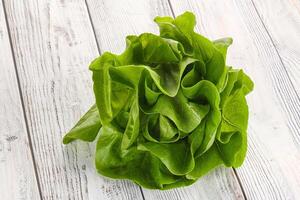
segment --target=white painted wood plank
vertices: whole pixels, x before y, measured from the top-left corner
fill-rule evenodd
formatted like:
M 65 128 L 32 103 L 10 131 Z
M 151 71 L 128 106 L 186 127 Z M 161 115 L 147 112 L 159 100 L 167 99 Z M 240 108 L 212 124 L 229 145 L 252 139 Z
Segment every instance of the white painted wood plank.
M 158 191 L 143 189 L 143 192 L 146 200 L 167 200 L 171 199 L 178 200 L 196 200 L 203 199 L 207 200 L 226 199 L 245 199 L 242 193 L 239 185 L 235 177 L 233 170 L 227 169 L 222 167 L 211 172 L 207 175 L 198 180 L 195 184 L 187 187 L 172 190 L 162 191 Z
M 2 200 L 23 199 L 32 200 L 39 199 L 39 194 L 37 182 L 34 170 L 33 159 L 31 155 L 28 137 L 25 124 L 17 81 L 14 65 L 5 18 L 2 2 L 0 0 L 0 82 L 0 178 L 0 197 Z
M 286 68 L 296 90 L 300 97 L 300 79 L 299 81 L 300 73 L 300 33 L 300 1 L 296 0 L 253 0 L 253 3 L 259 13 L 260 17 L 264 24 L 266 29 L 269 33 L 272 38 L 275 45 L 282 59 L 283 63 Z
M 88 15 L 85 2 L 80 0 L 65 1 L 57 0 L 50 1 L 46 0 L 33 1 L 5 0 L 8 16 L 8 21 L 12 38 L 12 44 L 16 57 L 16 63 L 19 74 L 21 87 L 25 104 L 25 112 L 28 119 L 30 132 L 33 144 L 34 155 L 36 159 L 38 175 L 40 182 L 43 199 L 102 199 L 141 199 L 141 193 L 138 187 L 125 181 L 110 181 L 97 175 L 93 165 L 94 161 L 93 157 L 94 151 L 88 144 L 76 143 L 66 147 L 62 145 L 62 137 L 67 130 L 71 128 L 80 117 L 94 101 L 91 79 L 91 75 L 88 70 L 88 66 L 91 60 L 97 56 L 98 52 Z
M 159 15 L 167 15 L 172 16 L 168 1 L 152 1 L 148 0 L 144 1 L 124 0 L 112 0 L 108 1 L 102 0 L 87 0 L 98 43 L 100 47 L 101 51 L 111 51 L 115 53 L 119 53 L 123 51 L 125 47 L 125 36 L 131 34 L 138 34 L 144 32 L 158 33 L 158 26 L 153 22 L 153 18 Z M 243 199 L 243 195 L 232 169 L 228 169 L 220 168 L 193 185 L 189 187 L 167 191 L 149 190 L 143 189 L 145 199 L 228 199 Z
M 265 29 L 268 33 L 272 40 L 273 45 L 274 45 L 286 72 L 288 75 L 288 87 L 296 90 L 296 94 L 293 94 L 292 98 L 289 99 L 291 103 L 287 102 L 284 104 L 285 108 L 288 113 L 288 122 L 293 134 L 296 143 L 300 145 L 300 83 L 299 77 L 300 77 L 300 15 L 300 1 L 286 0 L 288 1 L 273 0 L 275 1 L 265 0 L 267 1 L 253 0 L 253 5 L 257 11 L 263 24 Z
M 253 31 L 252 39 L 261 38 L 260 43 L 267 44 L 265 50 L 259 52 L 266 64 L 267 70 L 273 85 L 273 91 L 277 94 L 271 97 L 279 99 L 278 100 L 281 113 L 277 113 L 282 116 L 284 122 L 288 129 L 288 131 L 277 130 L 279 124 L 275 121 L 273 124 L 274 129 L 273 134 L 263 137 L 260 138 L 267 141 L 268 138 L 267 149 L 275 155 L 270 156 L 268 151 L 265 151 L 262 155 L 268 158 L 269 162 L 265 162 L 271 170 L 266 170 L 266 174 L 269 174 L 270 177 L 277 177 L 279 182 L 280 183 L 273 183 L 273 186 L 269 193 L 272 198 L 276 197 L 284 199 L 298 199 L 300 194 L 300 124 L 300 102 L 299 95 L 295 89 L 295 86 L 291 80 L 291 73 L 286 70 L 291 70 L 290 65 L 284 65 L 280 56 L 275 48 L 273 40 L 268 33 L 263 31 L 265 27 L 264 24 L 260 23 L 258 16 L 252 2 L 248 1 L 244 2 L 236 2 L 238 9 L 246 13 L 244 16 L 244 21 L 248 24 L 247 28 Z M 249 22 L 255 21 L 249 19 L 255 19 L 257 24 Z M 275 23 L 282 23 L 283 28 L 285 23 L 283 21 Z M 278 172 L 273 174 L 272 171 Z M 254 12 L 246 12 L 250 10 Z M 271 119 L 275 119 L 272 115 Z M 260 130 L 256 129 L 256 133 Z M 266 183 L 264 187 L 268 187 Z M 251 184 L 255 184 L 252 181 Z
M 138 2 L 133 0 L 113 0 L 109 1 L 103 0 L 87 0 L 87 5 L 88 5 L 94 27 L 97 40 L 99 46 L 102 52 L 107 51 L 116 53 L 120 53 L 124 51 L 125 47 L 125 36 L 132 34 L 140 34 L 145 32 L 149 32 L 158 34 L 159 31 L 153 20 L 157 15 L 172 15 L 167 1 L 161 1 L 156 0 L 152 1 L 146 0 Z
M 299 144 L 296 138 L 299 136 L 299 129 L 294 128 L 297 123 L 297 115 L 299 115 L 299 102 L 297 99 L 297 95 L 280 59 L 268 34 L 264 28 L 251 1 L 226 0 L 220 1 L 201 1 L 191 0 L 185 1 L 175 0 L 171 0 L 174 11 L 178 14 L 186 10 L 193 10 L 196 14 L 199 22 L 197 26 L 198 30 L 211 38 L 216 38 L 230 36 L 234 37 L 234 45 L 229 49 L 228 63 L 236 67 L 241 67 L 253 78 L 255 85 L 254 92 L 249 95 L 250 118 L 248 131 L 249 141 L 247 158 L 243 166 L 237 170 L 245 192 L 248 199 L 295 199 L 299 197 L 300 193 L 300 155 Z

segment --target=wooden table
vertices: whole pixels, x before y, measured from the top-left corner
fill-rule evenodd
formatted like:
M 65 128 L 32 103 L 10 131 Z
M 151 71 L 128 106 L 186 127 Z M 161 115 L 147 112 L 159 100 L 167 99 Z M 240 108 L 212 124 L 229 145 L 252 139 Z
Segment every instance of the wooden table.
M 41 199 L 97 199 L 101 200 L 112 199 L 153 199 L 157 200 L 166 199 L 213 199 L 300 199 L 300 7 L 300 0 L 168 0 L 0 0 L 0 197 L 3 200 L 26 199 L 30 200 Z M 252 77 L 255 83 L 255 91 L 248 96 L 250 115 L 248 134 L 248 154 L 243 166 L 237 169 L 227 168 L 219 168 L 189 187 L 167 191 L 160 191 L 143 189 L 128 181 L 115 181 L 96 175 L 93 163 L 94 144 L 87 144 L 79 142 L 64 147 L 61 142 L 62 137 L 88 108 L 94 102 L 91 75 L 87 68 L 91 60 L 105 51 L 121 52 L 125 47 L 125 35 L 146 32 L 159 33 L 153 19 L 156 15 L 179 15 L 186 10 L 192 10 L 197 16 L 197 31 L 212 39 L 228 36 L 234 37 L 234 43 L 230 49 L 227 64 L 242 68 Z

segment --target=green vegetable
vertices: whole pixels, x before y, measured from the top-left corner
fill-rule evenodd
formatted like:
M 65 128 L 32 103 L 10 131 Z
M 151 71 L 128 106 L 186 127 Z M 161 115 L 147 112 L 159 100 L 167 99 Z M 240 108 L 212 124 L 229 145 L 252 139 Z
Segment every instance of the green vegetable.
M 224 165 L 228 167 L 239 167 L 243 162 L 247 148 L 247 135 L 248 109 L 245 97 L 253 88 L 253 84 L 249 77 L 241 70 L 236 70 L 225 65 L 227 47 L 232 43 L 232 39 L 228 38 L 212 41 L 194 32 L 195 18 L 192 13 L 187 12 L 174 19 L 169 17 L 156 17 L 154 21 L 158 24 L 160 31 L 160 36 L 149 33 L 145 33 L 138 36 L 127 36 L 126 41 L 126 49 L 120 56 L 107 52 L 93 61 L 90 66 L 93 73 L 94 89 L 96 103 L 64 138 L 65 144 L 77 139 L 90 142 L 94 140 L 99 132 L 95 158 L 97 171 L 102 175 L 118 179 L 129 179 L 146 188 L 161 189 L 167 189 L 189 185 L 219 165 Z

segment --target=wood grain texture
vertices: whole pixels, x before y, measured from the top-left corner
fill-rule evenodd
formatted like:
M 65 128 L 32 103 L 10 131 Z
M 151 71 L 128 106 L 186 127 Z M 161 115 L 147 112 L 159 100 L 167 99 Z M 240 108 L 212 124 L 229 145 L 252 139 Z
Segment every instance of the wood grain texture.
M 253 0 L 253 4 L 257 10 L 261 20 L 264 24 L 266 29 L 270 35 L 286 69 L 297 92 L 298 96 L 300 96 L 300 79 L 299 81 L 300 73 L 300 47 L 300 1 L 296 0 Z
M 166 15 L 173 16 L 167 1 L 152 1 L 148 0 L 144 1 L 124 0 L 112 0 L 108 1 L 102 0 L 87 0 L 87 2 L 97 39 L 97 41 L 101 51 L 111 51 L 115 53 L 119 53 L 123 51 L 125 47 L 125 36 L 131 34 L 138 34 L 144 32 L 158 33 L 158 26 L 153 22 L 153 18 L 159 15 Z M 244 198 L 240 187 L 232 169 L 220 168 L 193 185 L 189 187 L 167 191 L 149 190 L 143 189 L 144 198 L 147 199 L 226 199 L 242 199 Z
M 85 2 L 80 0 L 55 0 L 51 1 L 45 0 L 34 1 L 4 0 L 11 34 L 13 50 L 16 58 L 16 65 L 19 73 L 20 81 L 25 106 L 25 111 L 29 124 L 29 131 L 32 139 L 34 155 L 36 159 L 37 171 L 40 182 L 42 197 L 44 199 L 122 199 L 142 199 L 139 188 L 125 181 L 112 181 L 99 177 L 94 169 L 93 148 L 87 144 L 77 143 L 67 146 L 62 146 L 62 137 L 65 132 L 72 127 L 75 123 L 94 101 L 91 80 L 91 75 L 88 70 L 88 64 L 98 53 Z M 19 106 L 17 98 L 8 100 Z
M 268 0 L 264 1 L 257 0 L 253 0 L 252 3 L 257 12 L 262 23 L 270 38 L 272 38 L 272 43 L 274 46 L 287 75 L 286 81 L 284 85 L 288 88 L 292 88 L 287 92 L 290 94 L 283 94 L 284 96 L 288 95 L 287 99 L 291 102 L 282 104 L 288 114 L 287 115 L 289 126 L 292 131 L 295 141 L 300 145 L 300 81 L 299 79 L 300 75 L 300 13 L 300 1 L 289 0 L 285 1 L 276 0 L 272 1 Z M 291 91 L 296 89 L 296 93 Z
M 186 10 L 190 10 L 196 13 L 198 22 L 197 30 L 213 39 L 229 36 L 234 37 L 234 45 L 229 49 L 228 64 L 238 67 L 242 67 L 254 80 L 255 86 L 254 92 L 248 96 L 250 112 L 249 128 L 248 129 L 249 141 L 247 158 L 243 166 L 236 170 L 242 183 L 247 199 L 297 199 L 300 194 L 300 153 L 298 140 L 299 134 L 298 122 L 299 112 L 299 103 L 296 92 L 290 79 L 272 41 L 272 39 L 266 30 L 256 10 L 251 1 L 231 0 L 227 1 L 201 1 L 191 0 L 185 1 L 175 0 L 171 0 L 172 6 L 176 14 L 179 14 Z
M 33 159 L 31 154 L 29 142 L 25 124 L 17 81 L 13 59 L 9 39 L 2 2 L 0 0 L 0 82 L 0 158 L 0 198 L 3 200 L 22 199 L 33 200 L 39 199 L 39 192 L 33 164 Z

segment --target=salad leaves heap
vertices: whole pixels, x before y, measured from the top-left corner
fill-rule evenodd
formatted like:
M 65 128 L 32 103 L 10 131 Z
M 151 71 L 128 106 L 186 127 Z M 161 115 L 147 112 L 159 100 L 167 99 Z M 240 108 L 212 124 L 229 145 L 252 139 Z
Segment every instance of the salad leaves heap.
M 250 78 L 241 70 L 234 69 L 226 65 L 226 54 L 228 46 L 232 43 L 232 39 L 228 38 L 212 41 L 194 32 L 195 17 L 191 12 L 187 12 L 174 19 L 170 17 L 156 17 L 154 21 L 159 25 L 160 35 L 145 33 L 138 36 L 131 35 L 126 37 L 126 49 L 120 56 L 107 52 L 94 60 L 89 67 L 93 71 L 94 90 L 96 102 L 64 138 L 62 143 L 66 144 L 77 139 L 89 142 L 94 141 L 99 134 L 95 156 L 96 170 L 102 175 L 118 179 L 129 179 L 146 188 L 161 189 L 167 189 L 189 185 L 219 165 L 224 165 L 228 167 L 239 167 L 243 162 L 247 148 L 247 135 L 248 109 L 245 97 L 253 88 L 253 84 Z

